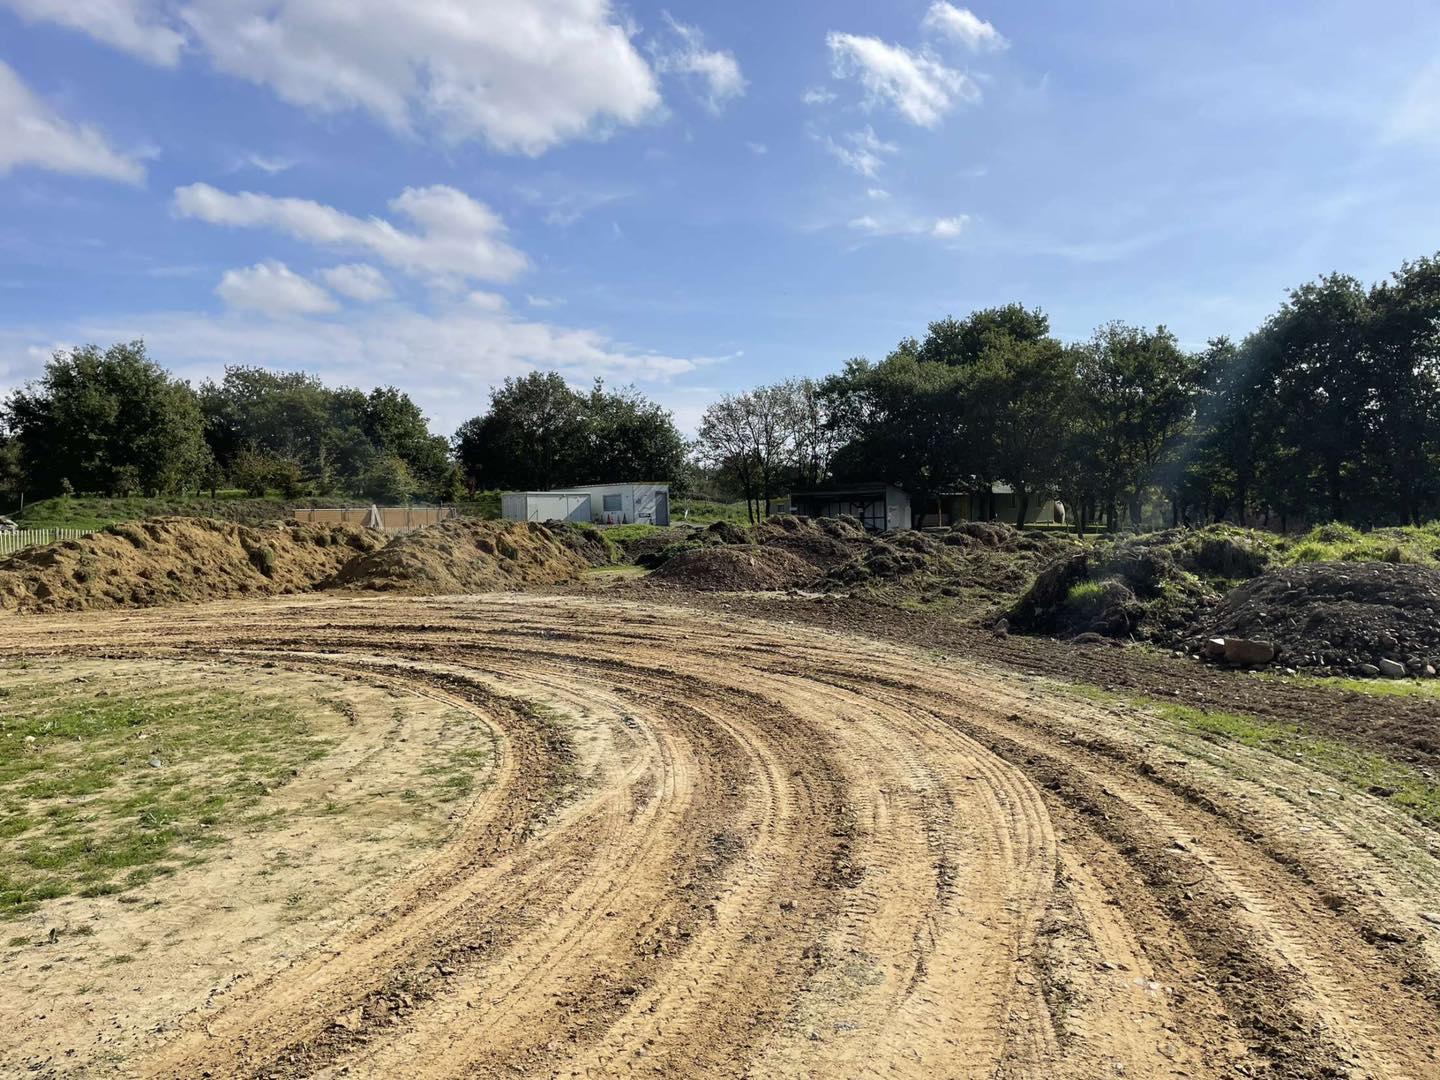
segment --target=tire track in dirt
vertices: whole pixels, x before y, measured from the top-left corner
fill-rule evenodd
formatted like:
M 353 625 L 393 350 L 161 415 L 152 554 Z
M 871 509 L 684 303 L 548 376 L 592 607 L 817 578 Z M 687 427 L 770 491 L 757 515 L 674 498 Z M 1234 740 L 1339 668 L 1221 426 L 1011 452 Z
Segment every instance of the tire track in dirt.
M 159 614 L 25 620 L 26 633 L 0 629 L 0 652 L 195 656 L 314 669 L 437 696 L 482 718 L 498 735 L 500 770 L 446 847 L 356 930 L 296 966 L 195 1014 L 132 1070 L 152 1076 L 457 1076 L 1420 1077 L 1440 1075 L 1437 976 L 1405 911 L 1355 887 L 1379 856 L 1339 848 L 1336 832 L 1313 854 L 1233 810 L 1233 794 L 1195 770 L 1161 765 L 1104 711 L 971 664 L 937 665 L 901 648 L 809 630 L 636 604 L 512 596 L 217 605 Z

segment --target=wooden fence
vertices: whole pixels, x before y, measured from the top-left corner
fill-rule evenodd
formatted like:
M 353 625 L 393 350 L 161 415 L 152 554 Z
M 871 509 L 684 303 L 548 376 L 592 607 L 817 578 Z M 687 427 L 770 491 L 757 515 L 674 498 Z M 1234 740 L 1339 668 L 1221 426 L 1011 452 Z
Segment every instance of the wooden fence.
M 13 554 L 25 548 L 52 543 L 62 540 L 81 538 L 90 535 L 93 530 L 70 528 L 42 528 L 40 529 L 25 529 L 7 532 L 0 532 L 0 556 Z

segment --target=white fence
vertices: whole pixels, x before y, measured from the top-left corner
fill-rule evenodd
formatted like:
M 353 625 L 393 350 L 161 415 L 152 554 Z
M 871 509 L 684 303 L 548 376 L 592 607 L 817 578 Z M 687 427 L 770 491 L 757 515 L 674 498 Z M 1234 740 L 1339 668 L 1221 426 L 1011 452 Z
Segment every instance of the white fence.
M 44 528 L 40 529 L 27 529 L 0 533 L 0 556 L 9 555 L 28 547 L 42 545 L 68 539 L 77 539 L 90 535 L 93 530 L 68 528 Z

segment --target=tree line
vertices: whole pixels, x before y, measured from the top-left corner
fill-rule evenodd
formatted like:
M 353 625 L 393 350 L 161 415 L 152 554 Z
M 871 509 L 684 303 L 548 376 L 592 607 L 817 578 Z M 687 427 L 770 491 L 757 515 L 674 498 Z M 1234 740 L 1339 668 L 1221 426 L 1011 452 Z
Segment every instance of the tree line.
M 1406 263 L 1387 280 L 1371 286 L 1337 273 L 1292 289 L 1279 309 L 1243 341 L 1215 338 L 1202 350 L 1186 350 L 1164 326 L 1149 329 L 1112 321 L 1078 344 L 1058 341 L 1043 311 L 1012 304 L 930 323 L 924 338 L 905 338 L 881 361 L 855 358 L 824 380 L 794 380 L 722 397 L 702 419 L 696 453 L 760 513 L 779 492 L 826 482 L 885 481 L 908 489 L 919 513 L 943 493 L 967 493 L 982 508 L 1000 483 L 1014 490 L 1019 521 L 1040 498 L 1061 498 L 1080 526 L 1229 520 L 1280 527 L 1326 519 L 1364 525 L 1419 522 L 1440 512 L 1440 258 Z
M 397 388 L 330 388 L 310 374 L 231 366 L 218 381 L 206 380 L 197 388 L 170 375 L 138 341 L 102 349 L 92 345 L 55 354 L 40 377 L 11 394 L 1 413 L 0 492 L 11 501 L 68 494 L 171 496 L 239 488 L 257 497 L 274 491 L 287 498 L 350 494 L 389 503 L 410 500 L 454 501 L 481 488 L 561 486 L 624 479 L 668 479 L 682 474 L 688 447 L 669 414 L 631 388 L 610 391 L 598 380 L 588 393 L 575 392 L 555 373 L 533 373 L 495 388 L 487 411 L 462 425 L 453 438 L 433 435 L 419 405 Z
M 632 388 L 576 390 L 557 373 L 534 372 L 494 387 L 485 408 L 449 438 L 434 435 L 417 404 L 397 388 L 331 388 L 309 374 L 239 366 L 194 388 L 149 359 L 141 342 L 57 352 L 39 378 L 11 394 L 0 413 L 0 492 L 176 495 L 228 487 L 295 497 L 350 493 L 381 501 L 453 500 L 486 488 L 541 489 L 623 480 L 654 480 L 744 500 L 758 519 L 784 491 L 835 483 L 884 481 L 906 488 L 922 514 L 944 493 L 966 493 L 983 512 L 999 484 L 1013 490 L 1021 520 L 1040 499 L 1060 498 L 1080 526 L 1222 521 L 1292 526 L 1326 519 L 1365 525 L 1416 522 L 1440 515 L 1440 256 L 1409 262 L 1379 284 L 1336 273 L 1292 289 L 1276 312 L 1244 339 L 1215 338 L 1202 349 L 1185 349 L 1169 330 L 1107 322 L 1084 342 L 1060 342 L 1043 311 L 1016 303 L 932 322 L 923 337 L 905 337 L 883 360 L 853 359 L 825 378 L 796 378 L 721 397 L 707 408 L 693 445 L 678 432 L 671 414 Z

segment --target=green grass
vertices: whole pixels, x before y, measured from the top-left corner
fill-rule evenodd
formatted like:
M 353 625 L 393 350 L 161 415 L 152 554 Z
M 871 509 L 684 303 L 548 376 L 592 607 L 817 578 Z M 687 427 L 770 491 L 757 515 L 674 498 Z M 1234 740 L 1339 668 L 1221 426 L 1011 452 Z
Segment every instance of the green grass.
M 1394 527 L 1362 532 L 1348 525 L 1332 524 L 1319 526 L 1299 538 L 1280 542 L 1276 555 L 1277 562 L 1283 563 L 1369 561 L 1413 564 L 1433 566 L 1440 565 L 1440 522 L 1419 526 Z
M 179 515 L 218 517 L 254 524 L 287 517 L 296 503 L 277 498 L 255 499 L 240 491 L 223 491 L 213 500 L 208 497 L 180 497 L 168 498 L 65 496 L 38 501 L 11 515 L 22 528 L 64 528 L 97 530 L 116 523 L 158 516 Z
M 22 914 L 48 899 L 69 895 L 97 896 L 118 893 L 194 862 L 265 811 L 265 796 L 289 780 L 297 767 L 324 754 L 332 744 L 312 734 L 307 723 L 288 708 L 224 692 L 171 691 L 139 696 L 105 697 L 88 683 L 80 690 L 9 688 L 0 702 L 0 919 Z
M 670 501 L 670 517 L 672 525 L 684 524 L 707 525 L 717 521 L 725 521 L 741 525 L 749 524 L 745 501 L 719 502 L 701 499 L 675 498 Z
M 641 523 L 632 524 L 606 526 L 601 529 L 602 535 L 608 540 L 616 544 L 622 544 L 666 531 L 663 527 Z
M 1265 675 L 1266 678 L 1284 679 L 1288 683 L 1295 683 L 1346 692 L 1362 693 L 1373 696 L 1399 697 L 1440 698 L 1440 680 L 1407 678 L 1403 679 L 1365 679 L 1340 677 L 1288 676 Z
M 1229 712 L 1206 710 L 1139 695 L 1124 695 L 1088 685 L 1076 684 L 1067 688 L 1073 695 L 1110 704 L 1122 704 L 1142 708 L 1176 725 L 1181 730 L 1217 741 L 1238 743 L 1247 747 L 1260 749 L 1313 768 L 1353 788 L 1379 796 L 1432 827 L 1440 827 L 1440 785 L 1412 766 L 1338 740 L 1306 732 L 1297 726 Z

